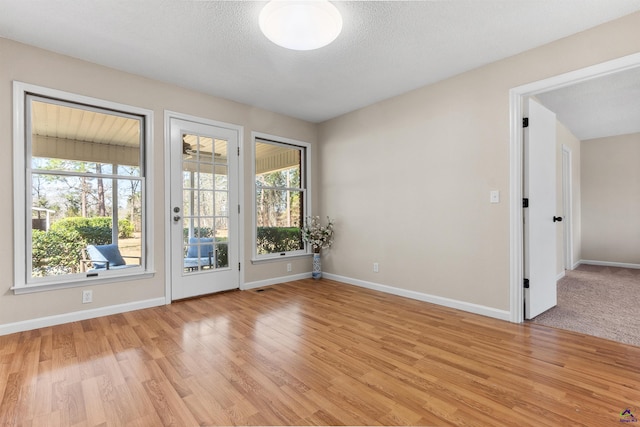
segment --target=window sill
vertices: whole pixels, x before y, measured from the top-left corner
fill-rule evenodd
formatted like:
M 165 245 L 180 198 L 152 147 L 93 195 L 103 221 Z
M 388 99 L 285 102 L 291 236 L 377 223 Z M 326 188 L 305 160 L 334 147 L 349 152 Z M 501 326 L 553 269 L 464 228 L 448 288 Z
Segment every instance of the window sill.
M 252 264 L 257 264 L 272 263 L 287 260 L 310 257 L 314 254 L 311 253 L 303 253 L 299 254 L 283 255 L 265 258 L 252 258 L 251 261 Z
M 17 295 L 49 291 L 65 289 L 86 286 L 100 285 L 103 284 L 129 281 L 152 278 L 155 274 L 155 271 L 144 271 L 146 272 L 122 275 L 110 275 L 106 277 L 99 277 L 101 276 L 80 278 L 74 281 L 61 283 L 34 284 L 12 287 L 11 290 Z

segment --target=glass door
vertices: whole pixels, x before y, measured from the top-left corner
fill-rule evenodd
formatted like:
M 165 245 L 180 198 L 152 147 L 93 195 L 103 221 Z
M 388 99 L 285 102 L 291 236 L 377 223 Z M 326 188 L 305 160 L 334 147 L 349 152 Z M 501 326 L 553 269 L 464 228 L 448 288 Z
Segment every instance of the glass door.
M 238 147 L 238 134 L 236 130 L 171 118 L 171 198 L 172 202 L 171 223 L 172 300 L 237 288 L 239 284 L 238 254 Z

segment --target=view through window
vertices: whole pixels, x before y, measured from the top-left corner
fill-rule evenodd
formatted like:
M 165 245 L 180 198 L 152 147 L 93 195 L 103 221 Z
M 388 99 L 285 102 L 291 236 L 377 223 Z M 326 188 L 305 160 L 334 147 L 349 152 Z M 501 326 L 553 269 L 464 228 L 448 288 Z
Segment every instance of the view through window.
M 27 282 L 36 283 L 70 275 L 113 270 L 133 269 L 144 266 L 144 170 L 143 165 L 144 117 L 120 112 L 32 95 L 27 95 L 26 100 L 27 187 L 31 190 L 26 204 L 31 219 L 27 224 L 29 240 L 27 246 Z
M 295 252 L 304 251 L 304 244 L 301 237 L 301 228 L 303 224 L 305 212 L 305 198 L 306 184 L 305 171 L 306 151 L 305 147 L 287 144 L 260 139 L 256 139 L 255 152 L 256 241 L 256 252 L 258 256 L 272 254 L 281 255 Z

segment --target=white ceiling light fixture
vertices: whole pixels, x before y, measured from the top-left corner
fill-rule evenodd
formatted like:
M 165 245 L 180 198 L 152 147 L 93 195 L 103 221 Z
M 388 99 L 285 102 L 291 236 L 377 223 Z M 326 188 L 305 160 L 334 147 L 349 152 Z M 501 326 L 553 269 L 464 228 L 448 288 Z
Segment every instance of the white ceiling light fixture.
M 271 0 L 262 10 L 259 17 L 259 24 L 260 28 L 267 38 L 277 45 L 294 50 L 312 50 L 320 48 L 329 44 L 335 40 L 342 30 L 342 18 L 337 8 L 327 0 L 301 0 L 297 1 L 283 0 Z

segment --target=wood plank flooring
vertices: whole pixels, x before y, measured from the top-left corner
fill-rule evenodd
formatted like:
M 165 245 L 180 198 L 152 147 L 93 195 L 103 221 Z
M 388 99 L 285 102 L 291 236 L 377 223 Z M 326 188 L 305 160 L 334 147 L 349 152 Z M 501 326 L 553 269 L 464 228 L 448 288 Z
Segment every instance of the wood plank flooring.
M 533 324 L 518 325 L 325 280 L 302 280 L 265 288 L 264 292 L 246 291 L 224 293 L 153 308 L 0 337 L 0 426 L 337 425 L 600 426 L 619 425 L 622 411 L 628 408 L 640 418 L 640 348 Z

